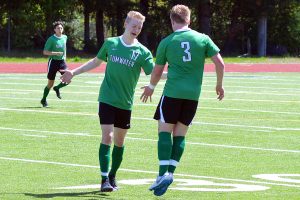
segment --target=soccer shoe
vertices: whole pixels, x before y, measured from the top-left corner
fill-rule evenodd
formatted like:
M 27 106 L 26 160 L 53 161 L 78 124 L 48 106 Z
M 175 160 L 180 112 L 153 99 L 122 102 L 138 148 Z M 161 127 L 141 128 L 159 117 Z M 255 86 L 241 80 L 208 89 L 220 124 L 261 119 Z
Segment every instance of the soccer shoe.
M 42 99 L 40 103 L 41 103 L 43 107 L 48 107 L 48 105 L 47 101 Z
M 160 185 L 162 186 L 160 187 L 156 187 L 158 188 L 154 189 L 154 195 L 158 196 L 162 196 L 166 192 L 168 188 L 171 184 L 173 181 L 173 175 L 168 175 Z
M 119 189 L 116 183 L 115 175 L 110 175 L 108 176 L 109 178 L 109 182 L 111 186 L 112 186 L 114 191 Z
M 158 176 L 155 182 L 150 186 L 149 190 L 151 191 L 161 187 L 166 184 L 167 181 L 168 183 L 169 177 L 168 179 L 168 174 L 164 174 L 163 176 Z
M 57 86 L 53 87 L 53 89 L 56 93 L 56 95 L 60 100 L 61 98 L 60 92 L 58 88 L 55 87 Z
M 101 187 L 100 191 L 103 192 L 111 192 L 115 189 L 110 185 L 109 180 L 108 178 L 107 178 L 103 180 L 102 179 Z

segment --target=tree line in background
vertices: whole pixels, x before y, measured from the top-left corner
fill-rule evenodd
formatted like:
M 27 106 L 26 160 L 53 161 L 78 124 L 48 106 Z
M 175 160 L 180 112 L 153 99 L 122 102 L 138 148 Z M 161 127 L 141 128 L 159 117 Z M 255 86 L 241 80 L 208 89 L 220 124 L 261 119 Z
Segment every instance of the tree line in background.
M 300 0 L 180 0 L 56 0 L 0 0 L 0 47 L 1 51 L 22 50 L 38 50 L 42 49 L 46 40 L 53 32 L 53 22 L 59 20 L 65 21 L 65 33 L 68 37 L 68 51 L 96 53 L 106 37 L 121 35 L 123 31 L 123 24 L 128 10 L 138 10 L 147 17 L 143 29 L 138 40 L 154 52 L 160 40 L 172 32 L 169 17 L 169 11 L 172 6 L 178 4 L 184 4 L 192 8 L 191 28 L 210 36 L 221 49 L 221 54 L 233 56 L 242 55 L 246 56 L 255 55 L 263 56 L 268 55 L 300 55 Z

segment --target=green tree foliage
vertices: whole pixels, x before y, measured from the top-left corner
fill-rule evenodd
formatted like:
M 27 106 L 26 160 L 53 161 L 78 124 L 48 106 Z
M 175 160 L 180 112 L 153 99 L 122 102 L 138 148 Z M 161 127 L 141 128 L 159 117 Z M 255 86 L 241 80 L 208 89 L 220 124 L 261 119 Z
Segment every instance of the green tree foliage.
M 76 50 L 84 50 L 88 52 L 96 52 L 103 42 L 106 37 L 119 35 L 123 33 L 123 26 L 126 13 L 130 10 L 137 10 L 143 13 L 146 17 L 143 30 L 139 38 L 139 40 L 154 52 L 160 40 L 172 32 L 169 16 L 169 9 L 176 4 L 184 4 L 189 6 L 192 11 L 191 28 L 204 33 L 210 35 L 221 49 L 223 54 L 232 55 L 240 55 L 247 52 L 248 42 L 251 41 L 252 53 L 256 53 L 258 26 L 258 21 L 262 15 L 267 17 L 267 42 L 268 52 L 273 54 L 288 53 L 292 55 L 299 55 L 300 39 L 300 0 L 287 0 L 283 1 L 279 0 L 224 0 L 220 1 L 214 0 L 92 0 L 76 0 L 72 1 L 64 0 L 0 0 L 0 49 L 7 49 L 8 45 L 8 34 L 10 30 L 11 36 L 10 41 L 12 49 L 36 49 L 41 50 L 46 40 L 53 32 L 52 21 L 61 20 L 66 22 L 65 27 L 65 31 L 69 38 L 68 43 L 68 48 Z M 10 29 L 8 32 L 9 19 L 10 19 Z

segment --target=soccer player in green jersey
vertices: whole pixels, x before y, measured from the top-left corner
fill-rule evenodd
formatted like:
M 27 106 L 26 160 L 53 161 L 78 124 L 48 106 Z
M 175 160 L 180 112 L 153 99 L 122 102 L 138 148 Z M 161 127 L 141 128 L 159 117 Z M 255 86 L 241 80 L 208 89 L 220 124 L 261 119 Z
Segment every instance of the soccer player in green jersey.
M 63 22 L 59 21 L 53 23 L 54 27 L 55 34 L 49 37 L 47 41 L 46 42 L 43 52 L 43 54 L 49 56 L 48 67 L 48 72 L 47 76 L 48 80 L 48 83 L 44 90 L 43 96 L 41 100 L 41 103 L 43 107 L 47 107 L 48 105 L 47 101 L 46 99 L 48 95 L 51 88 L 53 87 L 55 79 L 56 74 L 58 71 L 62 74 L 61 70 L 63 70 L 67 69 L 67 66 L 65 62 L 66 58 L 66 48 L 67 36 L 63 34 Z M 59 89 L 67 85 L 68 84 L 61 83 L 61 81 L 58 85 L 53 88 L 58 98 L 61 99 L 60 93 Z
M 152 54 L 148 49 L 138 42 L 136 38 L 140 34 L 145 17 L 137 11 L 130 11 L 127 16 L 124 24 L 125 30 L 122 36 L 107 38 L 95 58 L 91 60 L 79 67 L 73 70 L 67 70 L 61 78 L 61 82 L 69 83 L 74 76 L 90 70 L 98 66 L 105 61 L 107 62 L 104 79 L 101 84 L 99 96 L 99 115 L 102 132 L 102 139 L 99 150 L 99 157 L 101 176 L 102 177 L 101 188 L 101 192 L 109 192 L 118 189 L 115 179 L 116 173 L 121 164 L 124 150 L 124 141 L 127 131 L 130 127 L 131 112 L 135 88 L 142 69 L 147 75 L 151 73 L 154 65 Z M 110 147 L 113 140 L 114 146 L 112 152 L 112 164 L 109 172 L 110 152 Z
M 205 57 L 211 57 L 215 65 L 217 78 L 216 91 L 219 100 L 223 100 L 224 94 L 223 84 L 224 63 L 219 53 L 219 49 L 207 35 L 200 33 L 189 28 L 190 20 L 190 12 L 189 8 L 183 5 L 176 5 L 171 9 L 170 16 L 172 27 L 174 32 L 160 42 L 157 50 L 156 59 L 156 63 L 151 76 L 150 84 L 144 87 L 144 91 L 141 97 L 142 102 L 147 102 L 147 100 L 153 93 L 155 86 L 158 82 L 164 70 L 164 66 L 168 61 L 168 69 L 167 80 L 159 103 L 155 114 L 154 119 L 158 120 L 158 146 L 159 174 L 156 180 L 149 189 L 154 192 L 155 195 L 160 196 L 164 194 L 169 186 L 173 181 L 173 174 L 179 162 L 184 150 L 185 142 L 185 137 L 189 127 L 196 112 L 201 89 L 204 67 Z

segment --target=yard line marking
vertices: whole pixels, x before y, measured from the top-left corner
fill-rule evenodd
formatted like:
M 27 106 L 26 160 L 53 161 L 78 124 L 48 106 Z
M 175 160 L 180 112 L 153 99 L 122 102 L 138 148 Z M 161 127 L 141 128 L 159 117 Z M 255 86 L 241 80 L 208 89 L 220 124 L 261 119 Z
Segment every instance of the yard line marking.
M 235 108 L 216 108 L 210 107 L 198 106 L 197 109 L 203 110 L 201 109 L 206 109 L 211 110 L 209 109 L 216 110 L 235 111 L 249 112 L 253 112 L 260 113 L 258 112 L 267 113 L 283 114 L 294 115 L 300 115 L 300 113 L 298 112 L 290 112 L 276 111 L 258 110 L 241 109 Z M 96 101 L 80 100 L 70 100 L 64 99 L 63 101 L 69 102 L 86 103 L 92 103 L 99 104 L 99 102 L 95 100 Z M 32 100 L 36 100 L 39 102 L 40 99 L 38 98 L 23 98 L 5 97 L 0 97 L 0 99 L 6 99 L 25 100 L 23 99 Z M 142 106 L 157 107 L 157 104 L 153 104 L 149 103 L 148 104 L 144 103 L 135 103 L 134 102 L 133 107 L 138 106 Z M 59 101 L 61 101 L 56 98 L 52 99 L 53 98 L 49 98 L 50 100 Z M 300 103 L 300 101 L 289 101 L 287 102 Z M 203 98 L 206 99 L 216 99 L 214 98 Z M 279 101 L 271 101 L 274 102 L 281 102 Z M 284 103 L 286 102 L 285 100 Z M 254 101 L 256 101 L 255 99 Z
M 46 138 L 48 136 L 40 135 L 35 135 L 25 134 L 21 134 L 24 136 L 33 137 L 37 137 Z
M 274 185 L 283 186 L 300 188 L 300 185 L 287 184 L 275 183 L 258 181 L 244 180 L 240 179 L 224 178 L 208 176 L 204 176 L 185 174 L 177 174 L 176 172 L 176 176 L 188 177 L 197 178 L 212 179 L 225 181 L 229 181 L 242 182 L 259 184 Z M 0 157 L 0 159 L 4 160 L 17 161 L 27 162 L 32 163 L 49 164 L 65 166 L 80 167 L 90 168 L 94 168 L 99 169 L 99 166 L 97 166 L 81 164 L 68 163 L 49 161 L 40 160 L 24 159 L 18 158 L 4 157 Z M 157 172 L 155 171 L 138 170 L 121 168 L 119 170 L 121 171 L 137 173 L 157 174 Z
M 240 146 L 230 145 L 216 144 L 202 143 L 194 142 L 190 142 L 186 141 L 187 144 L 204 146 L 219 147 L 227 148 L 242 149 L 258 150 L 265 151 L 281 152 L 296 153 L 300 153 L 300 150 L 292 150 L 276 149 L 264 148 L 254 147 Z M 5 130 L 11 130 L 25 132 L 42 132 L 51 134 L 66 135 L 74 135 L 78 137 L 78 133 L 70 133 L 66 134 L 63 132 L 58 132 L 46 131 L 38 130 L 20 129 L 4 127 L 0 127 L 0 129 Z M 140 138 L 130 137 L 126 137 L 127 139 L 136 140 L 146 141 L 157 142 L 157 139 Z M 79 136 L 94 137 L 100 137 L 99 135 L 87 134 L 81 134 Z M 140 133 L 128 133 L 133 135 L 136 134 L 142 134 Z
M 213 144 L 204 143 L 192 142 L 186 142 L 187 144 L 196 145 L 207 146 L 218 147 L 227 148 L 242 149 L 259 150 L 264 151 L 281 152 L 296 153 L 300 153 L 300 150 L 289 150 L 279 149 L 263 148 L 255 147 L 239 146 L 231 145 Z M 130 137 L 125 137 L 128 139 L 136 140 L 140 140 L 156 142 L 158 141 L 154 139 L 136 138 Z
M 248 90 L 246 91 L 230 91 L 227 93 L 236 94 L 261 94 L 265 95 L 282 96 L 299 96 L 299 94 L 295 94 L 295 90 L 297 90 L 298 89 L 292 90 L 291 88 L 292 92 L 291 90 L 292 93 L 282 93 L 282 91 L 279 92 L 281 93 L 277 93 L 280 91 L 277 90 L 272 92 L 252 92 Z M 31 84 L 25 83 L 21 83 L 23 84 L 17 83 L 0 83 L 0 85 L 25 85 L 32 86 L 30 85 L 39 86 L 43 86 L 46 84 L 35 84 L 29 83 Z M 67 87 L 84 88 L 99 88 L 100 86 L 101 85 L 96 86 L 86 85 L 70 85 Z M 202 93 L 214 93 L 214 91 L 212 90 L 202 90 Z M 141 94 L 142 92 L 143 91 L 139 92 L 139 90 L 136 90 L 135 94 Z M 40 92 L 40 90 L 31 90 L 29 91 L 35 92 Z M 79 93 L 87 94 L 92 94 L 89 92 L 81 92 Z M 79 92 L 70 92 L 66 91 L 66 93 L 77 93 Z M 267 87 L 268 91 L 272 90 L 272 88 L 268 88 Z M 17 89 L 16 89 L 13 90 L 17 91 L 21 91 Z M 163 90 L 155 90 L 160 92 Z M 22 91 L 27 91 L 29 90 L 20 90 Z M 254 87 L 250 87 L 248 88 L 252 88 Z M 279 89 L 281 88 L 277 88 L 275 89 Z M 6 90 L 10 90 L 12 89 L 8 89 Z M 97 94 L 100 92 L 96 92 Z M 3 90 L 2 88 L 1 90 Z M 230 86 L 229 87 L 230 89 Z
M 239 85 L 240 84 L 246 84 L 244 85 L 255 84 L 263 85 L 265 84 L 269 86 L 270 85 L 280 85 L 280 86 L 284 85 L 291 86 L 291 83 L 277 83 L 271 82 L 273 83 L 261 82 L 248 81 L 244 81 L 242 82 L 238 81 Z M 225 85 L 232 84 L 238 83 L 237 82 L 237 81 L 231 80 L 224 80 L 225 84 Z M 203 82 L 202 86 L 203 86 L 208 83 L 210 83 L 214 84 L 215 82 L 216 81 L 205 80 L 204 78 Z M 293 84 L 293 86 L 300 86 L 300 84 Z M 291 89 L 293 88 L 288 88 Z M 228 86 L 224 86 L 226 87 Z
M 230 85 L 226 85 L 226 88 L 240 88 L 257 89 L 278 90 L 290 90 L 291 92 L 297 90 L 295 91 L 300 91 L 300 89 L 294 88 L 285 88 L 287 87 L 280 88 L 276 87 L 276 88 L 271 87 L 253 86 L 244 86 Z M 103 77 L 98 77 L 102 79 L 100 79 L 95 81 L 92 81 L 76 80 L 76 84 L 69 85 L 69 86 L 74 87 L 99 87 L 103 79 Z M 43 84 L 25 83 L 20 81 L 20 77 L 8 77 L 6 78 L 0 77 L 0 79 L 6 79 L 17 80 L 20 82 L 9 83 L 2 82 L 0 85 L 2 84 L 9 85 L 20 85 L 18 84 L 27 85 L 45 85 Z M 272 85 L 292 85 L 289 83 L 275 83 L 255 82 L 244 82 L 244 81 L 241 83 L 246 84 L 259 84 L 261 85 L 265 83 L 265 84 Z M 36 78 L 32 79 L 24 78 L 22 76 L 22 81 L 44 81 L 44 79 L 42 78 Z M 207 87 L 212 87 L 216 85 L 210 84 L 206 84 L 208 83 L 212 83 L 212 81 L 205 81 L 205 79 L 202 85 L 202 86 Z M 143 84 L 147 84 L 150 82 L 144 81 L 140 81 L 137 83 L 138 85 Z M 93 84 L 89 86 L 81 85 L 76 85 L 78 83 L 80 83 Z M 165 82 L 160 82 L 157 84 L 161 85 L 165 84 Z M 233 81 L 231 81 L 226 81 L 226 83 L 229 83 Z M 96 86 L 91 86 L 93 85 L 98 85 Z
M 294 128 L 278 127 L 258 126 L 245 125 L 235 124 L 214 123 L 208 122 L 203 122 L 193 121 L 193 124 L 202 125 L 222 126 L 233 127 L 247 128 L 266 129 L 281 131 L 300 131 L 300 128 Z M 1 110 L 8 111 L 25 112 L 29 112 L 55 114 L 73 115 L 86 116 L 96 116 L 97 114 L 84 113 L 80 112 L 71 112 L 53 111 L 39 110 L 21 109 L 3 108 L 0 107 L 0 112 Z M 139 117 L 132 117 L 132 119 L 141 120 L 153 121 L 153 118 Z M 299 114 L 300 116 L 300 113 L 296 113 Z
M 225 131 L 206 131 L 206 132 L 219 133 L 231 133 L 233 132 Z
M 257 132 L 273 132 L 275 131 L 267 130 L 250 130 L 248 131 Z
M 236 101 L 255 102 L 262 102 L 281 103 L 300 103 L 300 99 L 299 101 L 295 100 L 294 101 L 276 100 L 258 99 L 236 99 L 228 98 L 223 101 L 229 102 L 227 101 Z M 20 99 L 35 100 L 39 101 L 41 99 L 33 98 L 28 98 L 24 97 L 20 98 L 14 97 L 0 97 L 2 99 Z M 99 103 L 97 100 L 93 101 L 88 101 L 72 100 L 64 99 L 63 101 L 73 102 L 77 102 L 79 103 L 83 102 L 92 103 Z M 135 103 L 134 106 L 136 105 L 141 106 L 156 106 L 158 105 L 149 103 L 145 104 Z M 201 97 L 200 101 L 207 100 L 216 100 L 216 98 L 205 97 Z M 15 95 L 16 93 L 9 89 L 5 89 L 8 92 L 4 92 L 8 94 L 13 94 Z M 162 96 L 158 95 L 153 95 L 151 96 L 160 98 Z M 133 95 L 136 97 L 140 97 L 140 95 L 138 94 Z M 1 90 L 4 90 L 0 88 L 0 93 L 2 93 Z M 54 99 L 48 98 L 52 100 L 56 100 L 58 99 Z M 203 108 L 199 106 L 198 108 Z M 69 93 L 71 92 L 67 92 L 65 93 Z M 91 94 L 95 94 L 97 93 L 93 93 Z
M 33 86 L 45 86 L 45 84 L 41 84 L 29 83 L 19 83 L 13 82 L 15 83 L 0 83 L 0 85 L 20 85 L 24 86 L 22 85 Z M 99 88 L 100 86 L 100 84 L 97 85 L 99 86 L 84 85 L 76 85 L 72 84 L 74 85 L 68 85 L 68 87 L 74 87 L 78 88 L 76 87 L 85 88 Z
M 300 128 L 279 128 L 275 127 L 261 126 L 242 125 L 236 124 L 229 124 L 219 123 L 203 122 L 193 122 L 193 124 L 198 124 L 203 125 L 201 124 L 207 125 L 220 126 L 237 127 L 255 128 L 267 129 L 279 131 L 289 131 L 287 130 L 294 131 L 300 131 Z
M 90 134 L 84 133 L 76 133 L 62 132 L 46 131 L 40 130 L 24 129 L 11 128 L 5 127 L 0 127 L 1 130 L 7 130 L 20 131 L 31 132 L 46 133 L 54 134 L 67 135 L 85 136 L 90 136 Z

